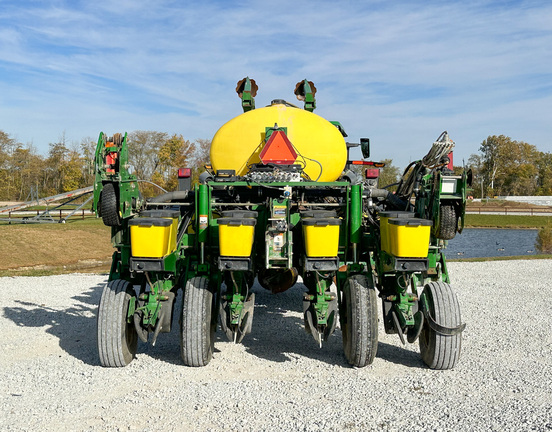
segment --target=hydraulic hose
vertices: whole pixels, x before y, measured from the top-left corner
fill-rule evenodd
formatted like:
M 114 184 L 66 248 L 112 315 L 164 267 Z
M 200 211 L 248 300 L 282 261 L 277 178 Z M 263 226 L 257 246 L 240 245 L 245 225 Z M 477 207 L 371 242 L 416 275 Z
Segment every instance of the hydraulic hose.
M 391 192 L 384 189 L 368 189 L 364 191 L 364 195 L 368 197 L 375 198 L 382 198 L 390 203 L 395 208 L 403 210 L 407 208 L 408 203 L 404 201 L 397 196 Z
M 187 191 L 176 191 L 170 192 L 154 197 L 149 200 L 149 203 L 168 203 L 174 201 L 178 201 L 185 200 L 188 196 L 189 191 L 185 190 Z

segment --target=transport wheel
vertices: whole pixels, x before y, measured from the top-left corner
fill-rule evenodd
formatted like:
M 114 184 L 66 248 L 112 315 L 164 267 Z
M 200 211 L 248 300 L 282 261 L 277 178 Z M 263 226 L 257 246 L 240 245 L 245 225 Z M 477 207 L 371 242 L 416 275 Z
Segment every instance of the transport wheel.
M 454 238 L 456 234 L 458 227 L 458 216 L 454 205 L 446 204 L 442 204 L 440 207 L 440 223 L 436 235 L 437 238 L 445 240 L 450 240 Z
M 212 357 L 214 346 L 214 338 L 217 321 L 213 322 L 213 313 L 215 305 L 213 293 L 209 290 L 209 280 L 205 277 L 195 277 L 188 280 L 186 284 L 183 296 L 183 301 L 181 325 L 181 356 L 185 365 L 189 366 L 198 367 L 207 365 Z
M 376 355 L 378 343 L 377 297 L 372 280 L 362 275 L 355 275 L 347 279 L 344 285 L 342 306 L 345 313 L 341 320 L 342 333 L 344 352 L 347 359 L 350 364 L 356 367 L 363 367 L 372 363 Z
M 107 367 L 123 367 L 129 364 L 133 359 L 136 353 L 137 347 L 137 333 L 133 321 L 128 319 L 128 309 L 131 298 L 137 297 L 129 282 L 125 280 L 117 279 L 109 282 L 105 287 L 102 294 L 99 306 L 97 325 L 97 335 L 98 349 L 101 365 Z
M 431 328 L 426 318 L 419 339 L 420 351 L 422 359 L 431 369 L 444 370 L 453 368 L 456 364 L 459 358 L 461 349 L 461 333 L 450 335 L 442 334 Z M 450 285 L 444 282 L 439 281 L 430 283 L 425 286 L 422 295 L 426 297 L 429 305 L 429 311 L 426 311 L 435 322 L 440 326 L 451 328 L 456 328 L 461 326 L 461 320 L 459 304 L 455 294 L 452 290 Z
M 115 190 L 113 183 L 106 183 L 103 187 L 101 194 L 100 203 L 100 211 L 103 221 L 106 226 L 120 226 L 121 223 L 118 208 L 117 198 Z

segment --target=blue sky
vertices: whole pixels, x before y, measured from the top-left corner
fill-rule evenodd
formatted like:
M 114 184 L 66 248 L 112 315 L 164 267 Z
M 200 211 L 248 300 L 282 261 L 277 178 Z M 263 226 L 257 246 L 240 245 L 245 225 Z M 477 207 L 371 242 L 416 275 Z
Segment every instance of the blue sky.
M 245 76 L 253 77 L 260 88 L 255 103 L 260 107 L 279 97 L 296 104 L 293 91 L 296 82 L 307 77 L 317 86 L 317 115 L 342 122 L 352 143 L 362 137 L 371 138 L 373 159 L 392 158 L 399 168 L 423 156 L 444 129 L 456 143 L 455 164 L 477 152 L 480 144 L 488 135 L 503 134 L 532 144 L 542 151 L 552 152 L 552 3 L 548 1 L 286 1 L 204 1 L 200 2 L 124 0 L 113 1 L 45 0 L 0 1 L 0 129 L 24 143 L 32 143 L 42 155 L 47 153 L 49 143 L 58 141 L 64 131 L 67 139 L 78 143 L 84 137 L 96 138 L 100 131 L 111 133 L 138 130 L 153 130 L 182 134 L 186 139 L 211 138 L 224 122 L 241 113 L 240 101 L 234 91 L 237 81 Z

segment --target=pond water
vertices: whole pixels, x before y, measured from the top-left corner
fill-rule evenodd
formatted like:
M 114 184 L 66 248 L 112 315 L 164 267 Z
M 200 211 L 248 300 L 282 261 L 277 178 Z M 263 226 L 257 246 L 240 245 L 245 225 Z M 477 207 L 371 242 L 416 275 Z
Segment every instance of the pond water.
M 445 250 L 445 256 L 450 259 L 457 258 L 473 258 L 505 256 L 530 255 L 534 255 L 538 253 L 535 247 L 535 243 L 538 230 L 528 229 L 464 229 L 462 234 L 457 234 L 455 238 L 449 241 L 448 247 Z

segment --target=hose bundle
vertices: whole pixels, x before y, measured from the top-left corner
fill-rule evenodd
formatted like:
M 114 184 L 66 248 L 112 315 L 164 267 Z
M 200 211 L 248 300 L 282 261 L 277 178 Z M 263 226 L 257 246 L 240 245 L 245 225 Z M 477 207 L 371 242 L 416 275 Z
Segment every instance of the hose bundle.
M 444 131 L 432 145 L 430 150 L 422 160 L 410 163 L 405 170 L 402 178 L 398 185 L 396 195 L 406 202 L 408 202 L 418 180 L 422 176 L 426 170 L 432 170 L 443 166 L 448 163 L 447 155 L 451 152 L 456 144 L 450 139 L 447 131 Z
M 446 132 L 445 130 L 433 144 L 432 147 L 426 156 L 421 161 L 424 166 L 428 168 L 432 168 L 448 163 L 444 162 L 444 158 L 451 152 L 455 145 L 455 143 L 449 138 L 447 130 Z

